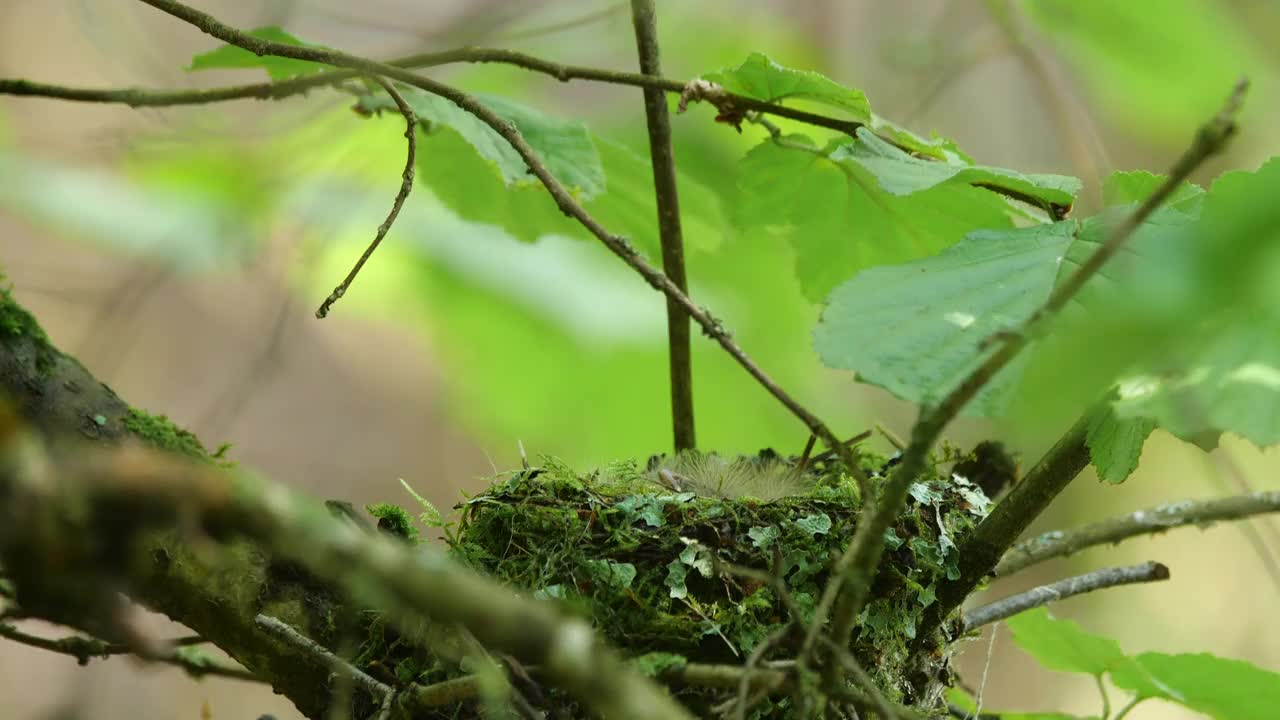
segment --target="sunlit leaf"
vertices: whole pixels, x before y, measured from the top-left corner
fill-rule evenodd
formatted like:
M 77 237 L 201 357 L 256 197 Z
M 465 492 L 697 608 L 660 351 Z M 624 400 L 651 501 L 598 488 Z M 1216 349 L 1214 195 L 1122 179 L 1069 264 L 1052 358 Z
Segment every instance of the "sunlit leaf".
M 762 53 L 752 53 L 739 67 L 704 75 L 704 79 L 717 83 L 730 92 L 767 102 L 776 102 L 789 99 L 806 100 L 838 108 L 852 115 L 855 120 L 865 123 L 871 123 L 870 106 L 864 94 L 860 91 L 843 86 L 816 72 L 793 69 L 780 65 Z
M 790 136 L 786 147 L 766 141 L 750 151 L 739 166 L 739 192 L 733 208 L 735 223 L 751 232 L 774 232 L 789 241 L 796 253 L 796 273 L 807 297 L 816 302 L 823 301 L 831 289 L 864 268 L 928 256 L 961 239 L 965 233 L 982 228 L 1000 228 L 1012 226 L 1005 200 L 990 192 L 962 185 L 942 185 L 901 197 L 886 192 L 873 174 L 854 162 L 834 162 L 802 136 Z
M 1163 184 L 1166 177 L 1144 171 L 1114 172 L 1104 180 L 1103 193 L 1104 203 L 1109 206 L 1116 206 L 1143 202 Z M 1182 183 L 1164 203 L 1164 206 L 1181 210 L 1191 215 L 1197 215 L 1205 192 L 1203 188 L 1190 183 Z
M 1016 644 L 1045 667 L 1061 671 L 1100 675 L 1125 660 L 1125 656 L 1118 643 L 1113 639 L 1088 633 L 1083 630 L 1073 621 L 1054 618 L 1047 610 L 1042 607 L 1026 611 L 1006 620 L 1007 625 L 1012 632 Z
M 828 156 L 835 162 L 853 162 L 871 172 L 885 191 L 895 195 L 906 195 L 947 182 L 962 183 L 1015 193 L 1031 202 L 1064 207 L 1070 206 L 1081 188 L 1081 182 L 1076 178 L 1049 174 L 1027 175 L 1004 169 L 978 166 L 957 162 L 942 162 L 917 158 L 885 141 L 866 128 L 859 128 L 855 141 L 840 143 Z
M 1120 418 L 1108 403 L 1093 412 L 1086 434 L 1086 444 L 1089 450 L 1091 463 L 1096 467 L 1099 479 L 1116 484 L 1123 482 L 1136 468 L 1146 439 L 1155 428 L 1155 421 L 1145 417 Z
M 579 222 L 564 215 L 541 185 L 522 184 L 508 188 L 495 165 L 481 158 L 459 134 L 443 128 L 420 141 L 418 179 L 463 219 L 501 227 L 515 238 L 531 242 L 551 233 L 597 241 Z M 636 247 L 651 258 L 660 257 L 652 172 L 647 161 L 626 147 L 600 138 L 592 139 L 605 184 L 601 191 L 582 204 L 608 231 L 627 237 Z M 719 199 L 706 188 L 680 173 L 678 179 L 684 234 L 688 248 L 707 251 L 719 245 L 723 232 Z
M 1266 720 L 1275 717 L 1276 708 L 1280 706 L 1280 674 L 1265 670 L 1245 661 L 1222 658 L 1207 654 L 1181 654 L 1143 653 L 1111 669 L 1111 679 L 1118 687 L 1132 691 L 1139 696 L 1160 698 L 1181 704 L 1218 720 Z
M 974 369 L 986 355 L 979 347 L 999 333 L 1013 330 L 1042 304 L 1058 278 L 1063 259 L 1076 236 L 1077 222 L 1064 222 L 1009 231 L 975 233 L 935 256 L 902 265 L 870 268 L 835 290 L 815 333 L 815 348 L 827 366 L 856 371 L 860 380 L 884 388 L 905 399 L 920 402 L 934 401 Z M 973 401 L 966 411 L 977 414 L 998 414 L 1003 408 L 1010 375 L 1019 369 L 1017 360 Z
M 523 105 L 499 97 L 479 96 L 479 100 L 504 119 L 512 123 L 555 177 L 584 200 L 603 192 L 606 181 L 603 167 L 590 135 L 582 122 L 557 119 Z M 527 164 L 505 138 L 475 116 L 448 100 L 413 87 L 401 85 L 398 89 L 419 119 L 431 126 L 444 126 L 456 132 L 482 157 L 496 166 L 507 185 L 537 185 L 539 180 L 531 174 Z M 356 106 L 363 112 L 397 111 L 394 102 L 385 92 L 360 97 Z M 430 163 L 430 157 L 424 157 L 424 163 Z
M 245 49 L 231 45 L 224 45 L 214 50 L 195 55 L 186 70 L 191 71 L 215 69 L 264 68 L 271 78 L 276 81 L 325 70 L 328 66 L 308 61 L 272 56 L 259 56 Z M 249 35 L 262 40 L 297 46 L 309 45 L 276 26 L 268 26 L 248 31 Z

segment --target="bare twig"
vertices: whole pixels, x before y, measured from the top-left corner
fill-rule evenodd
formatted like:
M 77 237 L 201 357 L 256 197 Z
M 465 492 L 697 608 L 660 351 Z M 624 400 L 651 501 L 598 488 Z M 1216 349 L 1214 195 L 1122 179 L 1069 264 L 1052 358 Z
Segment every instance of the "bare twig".
M 304 635 L 289 625 L 276 618 L 263 614 L 255 616 L 255 625 L 303 650 L 327 667 L 333 672 L 356 682 L 367 692 L 376 698 L 383 699 L 393 694 L 393 688 L 379 681 Z
M 1034 333 L 1057 314 L 1196 168 L 1223 148 L 1236 131 L 1235 118 L 1247 87 L 1247 81 L 1241 79 L 1217 115 L 1199 129 L 1190 147 L 1173 167 L 1167 179 L 1142 204 L 1115 227 L 1101 246 L 1051 293 L 1045 304 L 1029 317 L 1019 331 L 1002 337 L 1000 346 L 976 369 L 936 405 L 923 407 L 901 461 L 885 484 L 880 502 L 865 509 L 852 542 L 837 562 L 836 569 L 822 596 L 805 647 L 811 650 L 814 636 L 839 598 L 839 605 L 834 611 L 834 636 L 838 644 L 848 646 L 856 619 L 866 600 L 874 573 L 884 551 L 883 535 L 902 510 L 910 486 L 925 468 L 928 453 L 945 427 L 969 402 L 984 387 L 1029 344 Z
M 530 170 L 547 189 L 561 211 L 578 221 L 610 250 L 644 278 L 649 285 L 677 302 L 702 329 L 704 333 L 715 340 L 762 386 L 813 432 L 838 450 L 850 474 L 865 485 L 866 481 L 852 454 L 829 428 L 768 376 L 733 340 L 730 332 L 705 309 L 697 305 L 663 273 L 650 265 L 626 239 L 611 233 L 596 221 L 553 175 L 525 140 L 514 124 L 498 115 L 470 95 L 455 88 L 394 66 L 328 49 L 271 42 L 253 37 L 221 22 L 209 15 L 172 0 L 139 0 L 193 25 L 209 35 L 260 55 L 270 55 L 322 63 L 357 70 L 363 74 L 395 79 L 449 100 L 487 125 L 507 141 L 526 163 Z
M 974 609 L 964 615 L 963 623 L 966 630 L 972 630 L 987 624 L 1005 619 L 1024 611 L 1077 595 L 1116 586 L 1167 580 L 1171 576 L 1166 565 L 1155 562 L 1146 562 L 1138 565 L 1103 569 L 1035 588 Z
M 752 704 L 749 698 L 753 674 L 763 658 L 770 650 L 784 639 L 791 629 L 790 623 L 774 630 L 752 650 L 743 666 L 743 672 L 738 686 L 736 703 L 734 713 L 735 720 L 745 720 L 748 711 Z
M 165 107 L 208 104 L 243 99 L 276 100 L 303 94 L 314 89 L 338 85 L 370 73 L 358 70 L 346 69 L 314 73 L 283 81 L 194 90 L 116 89 L 75 88 L 14 79 L 0 79 L 0 94 L 58 99 L 70 101 L 125 104 L 134 107 Z M 419 69 L 455 63 L 490 63 L 510 65 L 549 76 L 563 82 L 579 80 L 653 89 L 679 95 L 687 89 L 689 82 L 635 73 L 561 64 L 516 51 L 493 48 L 464 47 L 445 51 L 410 55 L 378 64 L 404 69 Z M 829 117 L 720 90 L 716 95 L 719 101 L 741 110 L 768 114 L 853 135 L 864 124 L 857 121 Z M 301 59 L 342 66 L 313 56 Z M 167 12 L 166 6 L 154 5 Z
M 688 292 L 676 175 L 667 102 L 664 90 L 646 87 L 643 91 L 656 200 L 664 272 L 682 292 Z M 667 297 L 667 315 L 673 435 L 675 452 L 696 448 L 696 438 L 693 399 L 689 317 L 675 299 Z M 656 9 L 653 0 L 631 0 L 632 15 L 642 74 L 656 78 L 662 76 L 657 31 Z
M 1203 528 L 1215 522 L 1237 520 L 1260 514 L 1280 512 L 1280 492 L 1272 491 L 1219 499 L 1176 502 L 1136 511 L 1071 530 L 1052 531 L 1018 544 L 1006 553 L 994 570 L 996 575 L 1007 576 L 1049 559 L 1067 556 L 1093 546 L 1117 543 L 1139 535 L 1160 533 L 1175 528 L 1193 525 Z
M 0 637 L 32 647 L 73 657 L 82 665 L 87 664 L 91 658 L 118 655 L 135 655 L 145 661 L 166 664 L 180 668 L 192 677 L 215 676 L 254 682 L 265 682 L 266 680 L 245 669 L 206 659 L 198 659 L 173 651 L 180 647 L 186 647 L 204 642 L 201 638 L 184 637 L 168 642 L 169 649 L 159 653 L 140 654 L 134 649 L 124 644 L 108 642 L 97 638 L 79 635 L 73 635 L 61 638 L 47 638 L 26 633 L 7 623 L 0 622 Z
M 316 318 L 321 319 L 327 316 L 333 304 L 344 295 L 364 265 L 379 245 L 393 224 L 412 189 L 415 173 L 417 138 L 417 117 L 408 103 L 391 82 L 379 77 L 374 78 L 392 98 L 406 122 L 407 157 L 400 188 L 396 196 L 392 207 L 383 223 L 378 227 L 375 237 L 357 261 L 348 274 L 316 311 Z

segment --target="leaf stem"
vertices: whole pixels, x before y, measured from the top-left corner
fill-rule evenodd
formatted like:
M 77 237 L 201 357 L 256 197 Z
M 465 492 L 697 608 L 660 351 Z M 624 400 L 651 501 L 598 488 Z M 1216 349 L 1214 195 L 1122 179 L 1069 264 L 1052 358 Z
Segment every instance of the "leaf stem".
M 672 144 L 669 112 L 665 92 L 659 88 L 645 88 L 643 92 L 656 200 L 664 272 L 681 291 L 688 292 L 675 165 Z M 676 300 L 667 297 L 667 315 L 673 434 L 675 452 L 696 448 L 689 318 Z M 657 28 L 656 10 L 653 0 L 632 0 L 631 6 L 641 71 L 645 76 L 661 77 L 661 67 Z

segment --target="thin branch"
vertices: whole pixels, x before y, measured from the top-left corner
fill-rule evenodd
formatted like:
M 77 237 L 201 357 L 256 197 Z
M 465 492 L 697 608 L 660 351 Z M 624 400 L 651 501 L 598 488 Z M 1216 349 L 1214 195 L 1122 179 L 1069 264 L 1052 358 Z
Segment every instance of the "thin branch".
M 752 677 L 763 658 L 771 649 L 782 641 L 791 630 L 791 625 L 787 624 L 774 630 L 752 650 L 743 666 L 743 671 L 737 691 L 736 703 L 734 707 L 734 717 L 738 720 L 745 720 L 747 713 L 753 704 L 749 698 Z
M 850 452 L 830 429 L 775 382 L 733 341 L 731 333 L 705 309 L 697 305 L 664 274 L 648 263 L 625 238 L 610 233 L 582 207 L 553 175 L 525 140 L 513 123 L 499 116 L 472 96 L 455 88 L 397 67 L 328 49 L 271 42 L 250 36 L 208 15 L 173 0 L 139 0 L 193 25 L 209 35 L 260 55 L 270 55 L 322 63 L 357 70 L 364 74 L 395 79 L 449 100 L 490 127 L 512 146 L 551 195 L 561 211 L 575 219 L 600 240 L 604 245 L 644 278 L 649 285 L 677 302 L 702 329 L 705 334 L 715 340 L 763 387 L 814 433 L 839 452 L 850 474 L 864 484 L 866 480 Z
M 657 88 L 646 88 L 643 92 L 657 209 L 664 272 L 682 292 L 688 292 L 674 155 L 672 145 L 669 113 L 665 92 Z M 696 448 L 696 437 L 693 398 L 689 319 L 679 303 L 667 297 L 667 315 L 673 434 L 675 452 Z M 662 76 L 657 30 L 656 10 L 653 0 L 630 0 L 641 71 L 644 75 L 656 78 Z
M 374 238 L 347 275 L 316 311 L 316 317 L 321 320 L 327 316 L 333 304 L 344 295 L 362 268 L 380 244 L 396 219 L 412 189 L 415 175 L 418 119 L 411 107 L 393 84 L 380 77 L 374 78 L 392 98 L 406 123 L 405 135 L 407 142 L 406 164 L 402 174 L 402 183 L 387 217 L 378 228 Z
M 1012 0 L 987 0 L 988 13 L 1004 39 L 1005 43 L 1030 77 L 1046 106 L 1047 114 L 1067 147 L 1072 164 L 1083 180 L 1091 195 L 1090 200 L 1101 201 L 1101 181 L 1103 173 L 1086 137 L 1086 133 L 1096 139 L 1097 133 L 1093 122 L 1086 109 L 1078 102 L 1073 101 L 1060 79 L 1056 77 L 1050 65 L 1028 39 L 1018 16 L 1020 12 Z
M 839 644 L 848 646 L 857 617 L 865 603 L 876 568 L 884 551 L 883 534 L 895 520 L 905 504 L 909 488 L 925 468 L 928 454 L 945 427 L 969 402 L 985 386 L 1031 342 L 1031 338 L 1069 302 L 1089 279 L 1116 253 L 1141 225 L 1179 186 L 1203 162 L 1223 149 L 1236 130 L 1235 118 L 1247 87 L 1247 81 L 1241 79 L 1217 115 L 1199 129 L 1192 144 L 1171 170 L 1167 179 L 1142 204 L 1111 231 L 1106 240 L 1077 270 L 1056 287 L 1043 306 L 1034 313 L 1018 331 L 1001 337 L 999 347 L 977 368 L 935 406 L 923 406 L 901 461 L 886 483 L 879 503 L 863 513 L 853 540 L 841 557 L 820 601 L 811 634 L 824 622 L 833 602 L 838 596 L 839 605 L 834 612 L 834 637 Z M 812 640 L 806 637 L 806 648 L 812 648 Z
M 996 575 L 1007 576 L 1049 559 L 1068 556 L 1090 547 L 1105 544 L 1114 544 L 1139 535 L 1160 533 L 1175 528 L 1193 525 L 1203 528 L 1214 522 L 1236 520 L 1262 514 L 1280 512 L 1280 490 L 1219 499 L 1176 502 L 1136 511 L 1068 531 L 1052 531 L 1018 544 L 1006 553 L 994 570 Z
M 214 676 L 253 682 L 266 682 L 266 680 L 243 668 L 236 667 L 209 659 L 200 659 L 176 652 L 176 648 L 198 644 L 204 640 L 197 638 L 180 638 L 169 643 L 170 649 L 161 653 L 138 654 L 135 649 L 119 643 L 113 643 L 87 636 L 73 635 L 61 638 L 47 638 L 26 633 L 7 623 L 0 623 L 0 637 L 28 646 L 73 657 L 83 666 L 95 657 L 107 657 L 115 655 L 135 655 L 146 662 L 156 662 L 180 668 L 192 677 Z
M 963 622 L 965 630 L 972 630 L 990 623 L 1006 619 L 1021 612 L 1074 596 L 1102 589 L 1124 585 L 1161 581 L 1169 579 L 1169 570 L 1165 565 L 1155 562 L 1148 562 L 1137 565 L 1103 569 L 1035 588 L 974 609 L 964 615 Z
M 207 104 L 242 99 L 277 100 L 305 93 L 316 88 L 334 86 L 370 73 L 366 71 L 344 69 L 316 73 L 278 82 L 248 84 L 221 88 L 184 90 L 76 88 L 39 83 L 18 79 L 0 79 L 0 94 L 58 99 L 71 101 L 126 104 L 132 107 L 166 107 Z M 636 73 L 562 64 L 512 50 L 492 48 L 464 47 L 445 51 L 410 55 L 376 64 L 404 69 L 419 69 L 455 63 L 489 63 L 510 65 L 549 76 L 563 82 L 579 80 L 659 90 L 678 95 L 686 92 L 689 82 Z M 720 90 L 716 94 L 713 102 L 743 111 L 759 112 L 852 135 L 865 124 L 856 121 L 829 117 L 751 98 Z M 303 59 L 344 67 L 341 63 L 331 62 L 312 55 Z M 169 13 L 169 5 L 163 2 L 154 6 Z M 276 44 L 254 39 L 262 47 Z M 261 54 L 277 55 L 276 51 L 265 51 Z
M 355 681 L 367 692 L 376 698 L 384 699 L 393 693 L 393 688 L 379 681 L 299 632 L 288 624 L 276 618 L 260 613 L 254 620 L 256 625 L 266 631 L 304 651 L 330 669 L 334 673 Z

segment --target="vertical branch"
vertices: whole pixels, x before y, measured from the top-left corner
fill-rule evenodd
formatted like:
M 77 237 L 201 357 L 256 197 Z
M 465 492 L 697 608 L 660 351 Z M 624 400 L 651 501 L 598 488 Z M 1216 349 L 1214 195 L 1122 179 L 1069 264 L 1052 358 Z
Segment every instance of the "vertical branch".
M 665 91 L 655 88 L 644 88 L 644 97 L 656 198 L 664 272 L 683 293 L 688 291 L 675 169 L 671 138 L 669 115 Z M 690 320 L 681 305 L 672 298 L 667 298 L 667 305 L 672 414 L 675 451 L 696 448 L 690 349 Z M 661 71 L 656 22 L 656 11 L 653 0 L 632 0 L 631 4 L 641 72 L 647 76 L 660 77 Z

